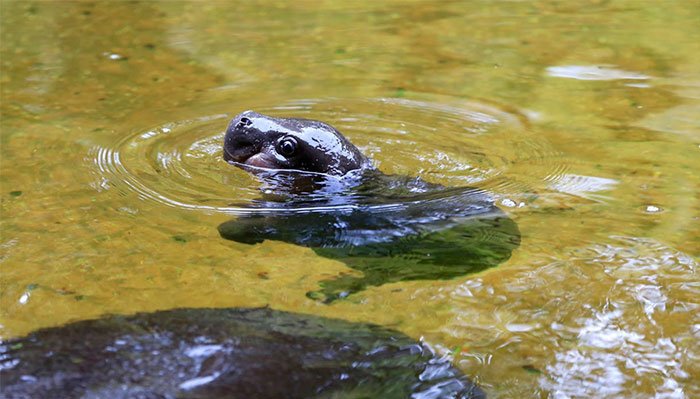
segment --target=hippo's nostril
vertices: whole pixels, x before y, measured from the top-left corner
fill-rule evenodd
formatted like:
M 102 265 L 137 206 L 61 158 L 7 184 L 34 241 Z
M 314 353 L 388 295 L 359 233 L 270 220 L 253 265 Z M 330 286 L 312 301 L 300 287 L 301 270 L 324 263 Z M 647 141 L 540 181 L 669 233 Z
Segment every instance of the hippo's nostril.
M 252 121 L 248 118 L 244 117 L 242 118 L 241 118 L 237 124 L 237 127 L 244 127 L 248 126 L 252 124 Z

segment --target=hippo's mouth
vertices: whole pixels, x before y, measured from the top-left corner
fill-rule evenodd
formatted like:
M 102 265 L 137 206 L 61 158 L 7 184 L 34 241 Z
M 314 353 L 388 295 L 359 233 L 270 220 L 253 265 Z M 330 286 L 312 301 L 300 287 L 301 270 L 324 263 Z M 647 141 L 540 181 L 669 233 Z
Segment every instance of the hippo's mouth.
M 226 149 L 224 149 L 224 159 L 228 162 L 236 164 L 268 169 L 274 169 L 278 167 L 276 160 L 271 155 L 261 152 L 250 154 L 245 154 L 247 153 L 233 155 Z
M 258 153 L 248 157 L 245 161 L 241 162 L 246 165 L 261 168 L 273 169 L 279 167 L 275 161 L 275 159 L 268 154 L 264 153 Z

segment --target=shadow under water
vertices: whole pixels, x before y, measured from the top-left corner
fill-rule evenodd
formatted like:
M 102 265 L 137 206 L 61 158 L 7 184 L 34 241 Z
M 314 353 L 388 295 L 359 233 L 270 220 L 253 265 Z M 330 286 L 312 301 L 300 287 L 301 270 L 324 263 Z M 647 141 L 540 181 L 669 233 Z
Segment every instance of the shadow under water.
M 172 397 L 183 398 L 329 398 L 334 397 L 431 398 L 440 397 L 485 398 L 485 394 L 452 366 L 446 358 L 437 358 L 428 347 L 400 333 L 378 326 L 272 310 L 267 308 L 232 308 L 228 309 L 180 309 L 76 322 L 65 326 L 40 330 L 24 338 L 0 343 L 0 395 L 4 398 L 63 398 L 67 397 L 152 398 Z
M 496 207 L 485 192 L 470 188 L 447 188 L 414 178 L 384 175 L 376 171 L 363 172 L 362 176 L 338 178 L 311 174 L 274 171 L 255 173 L 263 182 L 263 192 L 274 193 L 248 207 L 250 211 L 217 227 L 223 238 L 246 244 L 255 244 L 267 240 L 281 241 L 311 248 L 319 255 L 343 262 L 349 267 L 362 272 L 362 276 L 344 275 L 321 282 L 321 290 L 307 293 L 310 298 L 328 303 L 371 286 L 402 281 L 448 279 L 481 271 L 506 261 L 520 242 L 520 233 L 516 223 Z

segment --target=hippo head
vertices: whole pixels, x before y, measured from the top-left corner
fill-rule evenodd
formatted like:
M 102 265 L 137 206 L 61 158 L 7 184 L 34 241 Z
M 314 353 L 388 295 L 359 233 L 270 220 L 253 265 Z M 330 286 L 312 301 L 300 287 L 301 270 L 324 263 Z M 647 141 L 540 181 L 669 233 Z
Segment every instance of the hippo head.
M 341 176 L 351 171 L 370 167 L 370 161 L 334 127 L 319 121 L 293 118 L 277 118 L 264 115 L 251 111 L 246 111 L 233 118 L 227 128 L 224 143 L 224 160 L 239 166 L 246 166 L 265 169 L 298 171 L 320 173 L 335 176 Z

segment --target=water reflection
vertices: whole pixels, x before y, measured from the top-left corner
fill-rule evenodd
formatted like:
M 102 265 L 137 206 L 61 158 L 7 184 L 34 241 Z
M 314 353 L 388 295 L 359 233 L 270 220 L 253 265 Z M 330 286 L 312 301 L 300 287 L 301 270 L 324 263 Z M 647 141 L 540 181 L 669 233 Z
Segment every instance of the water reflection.
M 586 316 L 578 316 L 567 322 L 554 322 L 550 328 L 565 341 L 572 340 L 571 344 L 563 346 L 564 350 L 557 352 L 553 363 L 546 366 L 547 375 L 540 378 L 542 386 L 552 391 L 554 397 L 575 397 L 591 395 L 598 397 L 618 397 L 633 388 L 645 390 L 651 398 L 685 398 L 692 393 L 683 388 L 696 370 L 692 359 L 698 356 L 697 347 L 690 342 L 698 340 L 690 330 L 678 331 L 672 320 L 681 317 L 694 325 L 700 322 L 698 315 L 698 288 L 686 283 L 694 278 L 698 264 L 690 257 L 650 239 L 615 237 L 618 242 L 602 245 L 595 245 L 578 254 L 579 261 L 592 267 L 602 266 L 611 283 L 604 307 L 585 306 Z M 637 381 L 645 381 L 641 387 Z
M 577 348 L 584 359 L 611 353 L 625 378 L 624 392 L 608 396 L 651 397 L 673 391 L 669 371 L 639 374 L 611 349 L 577 347 L 585 320 L 620 310 L 624 313 L 610 322 L 622 331 L 642 335 L 652 349 L 661 338 L 670 339 L 688 376 L 700 375 L 697 271 L 669 279 L 666 266 L 646 270 L 647 275 L 604 273 L 635 256 L 656 259 L 656 264 L 682 265 L 672 254 L 682 251 L 698 259 L 700 244 L 698 193 L 700 98 L 698 9 L 683 2 L 596 1 L 578 2 L 498 2 L 477 0 L 441 2 L 355 2 L 159 2 L 2 2 L 2 77 L 0 277 L 0 332 L 11 336 L 108 312 L 125 313 L 182 306 L 253 306 L 268 303 L 303 312 L 315 312 L 396 325 L 416 336 L 446 331 L 436 339 L 448 352 L 460 347 L 468 348 L 458 361 L 502 397 L 541 397 L 561 390 L 573 396 L 583 371 L 568 374 L 555 356 Z M 343 129 L 386 173 L 416 176 L 451 187 L 485 187 L 518 222 L 524 242 L 505 265 L 474 276 L 439 282 L 407 282 L 363 292 L 361 307 L 351 300 L 318 307 L 303 297 L 335 265 L 308 251 L 278 242 L 249 247 L 222 240 L 212 227 L 226 220 L 232 202 L 246 203 L 260 197 L 252 179 L 219 163 L 220 128 L 217 121 L 196 123 L 198 116 L 234 113 L 250 108 L 281 115 L 321 118 Z M 687 397 L 700 397 L 698 379 L 673 377 Z M 590 181 L 566 175 L 615 180 L 612 191 L 588 191 Z M 501 122 L 478 124 L 457 115 L 456 109 L 480 113 Z M 653 238 L 658 244 L 640 244 L 610 239 L 610 234 Z M 601 257 L 590 248 L 608 246 L 626 255 Z M 623 343 L 619 353 L 644 352 L 646 347 Z M 550 363 L 554 377 L 545 392 L 538 382 L 549 374 Z M 564 77 L 549 76 L 547 67 L 561 67 Z M 571 334 L 551 328 L 554 322 L 573 330 Z M 129 60 L 111 60 L 101 54 L 119 54 Z M 36 283 L 25 305 L 17 302 Z M 154 133 L 141 142 L 135 138 L 149 130 Z M 599 396 L 592 388 L 581 395 Z M 522 111 L 530 120 L 513 117 Z M 608 299 L 618 307 L 605 308 Z
M 614 179 L 591 176 L 585 176 L 569 174 L 565 174 L 558 177 L 558 180 L 550 184 L 551 188 L 557 191 L 573 195 L 592 200 L 597 200 L 610 199 L 610 197 L 597 193 L 603 191 L 609 191 L 615 188 L 619 181 Z
M 547 68 L 547 72 L 551 77 L 569 78 L 579 80 L 647 80 L 652 77 L 639 73 L 626 71 L 605 65 L 592 66 L 572 65 L 566 66 L 553 66 Z

